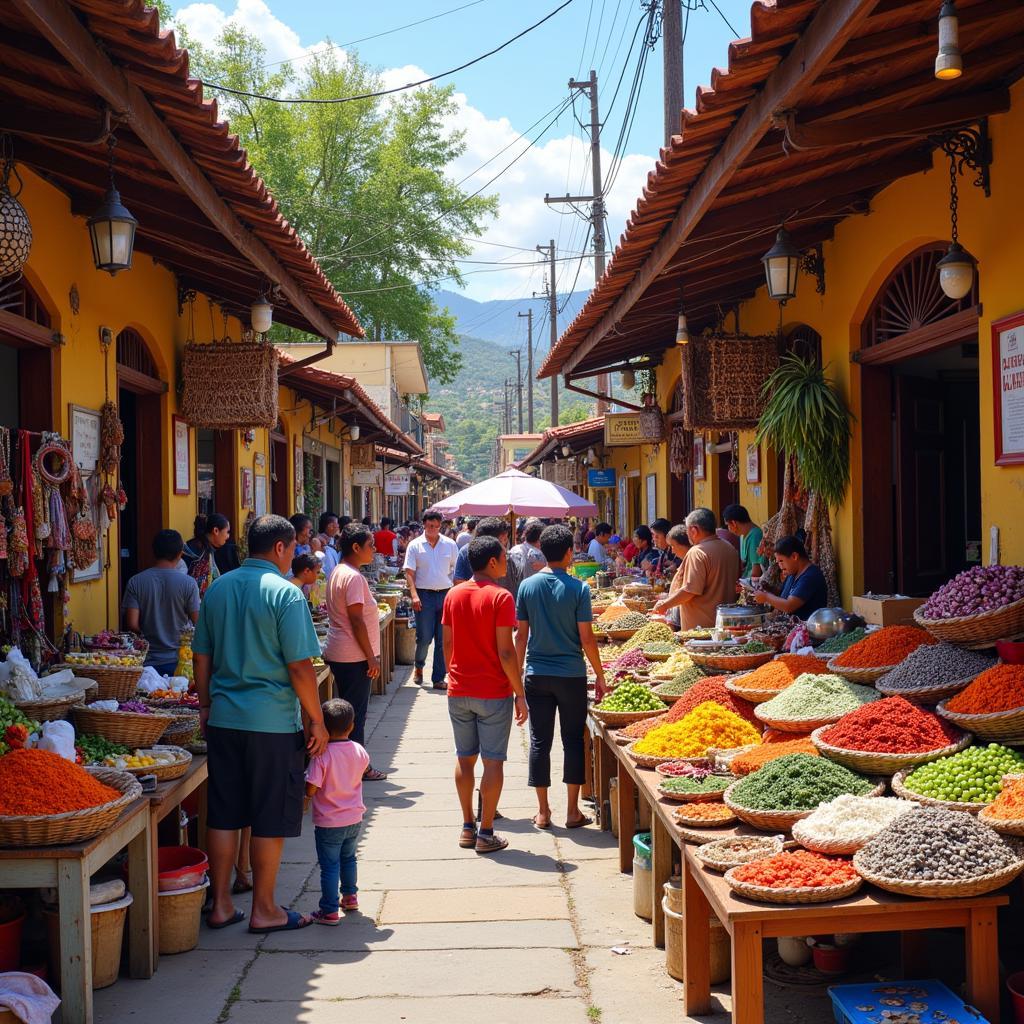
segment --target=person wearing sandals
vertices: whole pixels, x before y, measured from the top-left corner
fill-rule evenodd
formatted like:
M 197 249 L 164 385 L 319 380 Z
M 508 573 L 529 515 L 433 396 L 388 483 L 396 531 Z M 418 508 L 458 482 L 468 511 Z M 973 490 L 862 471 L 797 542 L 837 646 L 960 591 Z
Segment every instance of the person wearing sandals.
M 374 535 L 369 527 L 359 523 L 348 523 L 340 534 L 341 560 L 328 580 L 326 606 L 330 623 L 323 657 L 332 672 L 337 696 L 349 702 L 354 710 L 353 741 L 361 746 L 364 742 L 364 732 L 372 681 L 379 676 L 380 634 L 377 606 L 361 568 L 373 562 L 375 551 Z M 386 778 L 385 774 L 367 764 L 365 780 L 380 781 Z
M 306 771 L 306 804 L 311 803 L 321 882 L 321 897 L 318 910 L 311 915 L 315 923 L 330 926 L 339 924 L 339 886 L 341 895 L 341 911 L 358 912 L 357 864 L 356 851 L 361 823 L 366 810 L 362 794 L 362 784 L 371 759 L 362 745 L 352 739 L 356 715 L 351 703 L 343 699 L 332 699 L 321 706 L 329 738 L 326 749 L 310 761 Z
M 510 593 L 495 582 L 507 574 L 507 556 L 503 544 L 493 536 L 474 537 L 467 548 L 474 577 L 451 589 L 444 604 L 442 621 L 445 658 L 448 665 L 448 709 L 453 728 L 457 758 L 455 781 L 463 818 L 459 846 L 485 855 L 507 848 L 509 842 L 492 829 L 503 784 L 503 769 L 513 717 L 521 727 L 529 716 L 514 646 L 515 603 Z M 483 759 L 483 774 L 480 785 L 481 807 L 479 831 L 476 827 L 473 803 L 477 757 Z
M 551 780 L 550 757 L 557 711 L 564 755 L 563 780 L 567 788 L 566 828 L 577 828 L 593 823 L 579 807 L 580 792 L 585 780 L 585 735 L 587 708 L 587 682 L 584 654 L 595 672 L 597 701 L 604 697 L 605 681 L 600 655 L 592 629 L 590 587 L 567 573 L 573 559 L 573 532 L 565 525 L 550 525 L 543 530 L 539 541 L 548 566 L 522 583 L 518 592 L 516 649 L 520 668 L 525 667 L 525 692 L 530 711 L 529 785 L 535 788 L 539 807 L 533 821 L 537 828 L 550 829 L 552 814 L 548 796 Z

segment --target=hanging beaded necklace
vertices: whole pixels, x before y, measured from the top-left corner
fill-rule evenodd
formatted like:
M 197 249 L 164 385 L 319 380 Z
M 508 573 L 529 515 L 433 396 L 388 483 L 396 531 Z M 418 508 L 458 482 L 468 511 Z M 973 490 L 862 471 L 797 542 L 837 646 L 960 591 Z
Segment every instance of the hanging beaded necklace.
M 10 430 L 3 426 L 0 430 L 0 497 L 6 497 L 13 493 L 13 482 L 10 469 L 11 461 L 11 449 Z

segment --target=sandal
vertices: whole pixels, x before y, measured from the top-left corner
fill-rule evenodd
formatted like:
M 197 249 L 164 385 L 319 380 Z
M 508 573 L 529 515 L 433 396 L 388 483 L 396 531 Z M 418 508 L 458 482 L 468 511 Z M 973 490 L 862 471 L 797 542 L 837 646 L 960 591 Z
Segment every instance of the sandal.
M 568 829 L 572 829 L 581 828 L 593 824 L 593 818 L 583 815 L 580 819 L 571 822 L 567 820 L 565 827 Z
M 491 835 L 485 836 L 478 834 L 475 845 L 475 852 L 478 854 L 488 854 L 501 851 L 508 847 L 509 843 L 507 839 L 496 833 L 492 833 Z
M 250 934 L 268 934 L 279 932 L 297 930 L 304 928 L 314 923 L 314 918 L 308 915 L 304 915 L 292 910 L 285 910 L 286 916 L 286 922 L 280 925 L 261 927 L 250 926 L 248 930 Z
M 236 910 L 231 917 L 222 922 L 215 923 L 207 919 L 207 927 L 211 930 L 218 930 L 223 929 L 241 922 L 246 919 L 246 914 L 240 910 Z
M 371 766 L 364 773 L 362 777 L 363 781 L 383 781 L 387 779 L 388 775 L 384 772 L 376 769 Z
M 460 835 L 459 846 L 465 849 L 471 849 L 475 848 L 477 841 L 477 833 L 476 829 L 463 828 Z
M 235 880 L 232 886 L 232 894 L 237 895 L 243 894 L 253 891 L 253 885 L 251 879 L 251 872 L 244 872 L 236 871 L 236 875 Z M 242 880 L 248 875 L 249 881 Z
M 543 824 L 538 820 L 541 816 L 539 813 L 532 818 L 532 822 L 535 828 L 542 830 L 547 830 L 551 829 L 552 825 L 550 818 Z

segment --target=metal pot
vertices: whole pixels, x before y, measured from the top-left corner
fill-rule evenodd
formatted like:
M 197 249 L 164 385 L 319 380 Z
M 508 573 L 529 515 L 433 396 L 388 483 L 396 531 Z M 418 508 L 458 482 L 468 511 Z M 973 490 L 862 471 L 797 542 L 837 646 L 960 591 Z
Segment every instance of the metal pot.
M 733 630 L 752 629 L 762 625 L 766 622 L 769 610 L 762 606 L 754 605 L 750 606 L 734 604 L 723 604 L 716 607 L 716 629 L 725 630 Z
M 812 613 L 808 618 L 806 623 L 809 634 L 814 639 L 823 641 L 844 632 L 844 619 L 846 612 L 841 608 L 823 608 Z

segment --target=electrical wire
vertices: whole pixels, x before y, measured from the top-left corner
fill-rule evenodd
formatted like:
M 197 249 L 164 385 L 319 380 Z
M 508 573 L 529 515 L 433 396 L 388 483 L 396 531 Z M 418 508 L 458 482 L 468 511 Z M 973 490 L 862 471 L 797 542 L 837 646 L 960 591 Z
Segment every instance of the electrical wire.
M 735 38 L 740 38 L 740 34 L 729 21 L 721 9 L 715 1 L 716 0 L 709 0 L 709 1 L 721 17 L 727 26 L 733 33 Z
M 345 97 L 275 97 L 250 91 L 235 89 L 218 83 L 203 81 L 205 87 L 236 96 L 289 105 L 330 105 L 378 98 L 397 93 L 428 84 L 471 67 L 496 54 L 541 26 L 575 1 L 565 0 L 560 5 L 536 22 L 496 47 L 479 56 L 456 67 L 414 82 L 388 89 Z

